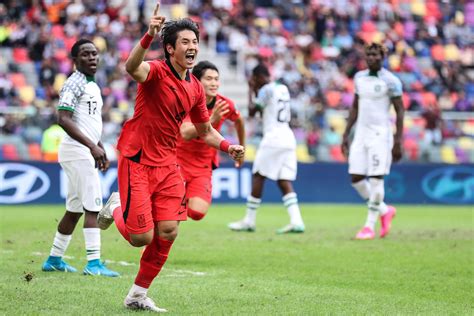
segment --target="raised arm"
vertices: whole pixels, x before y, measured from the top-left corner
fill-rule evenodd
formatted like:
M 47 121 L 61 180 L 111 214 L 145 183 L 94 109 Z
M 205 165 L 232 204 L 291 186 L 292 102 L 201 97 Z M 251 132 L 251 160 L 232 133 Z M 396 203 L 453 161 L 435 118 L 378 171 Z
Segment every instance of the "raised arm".
M 241 116 L 239 116 L 234 123 L 234 126 L 236 130 L 239 142 L 240 145 L 244 147 L 245 147 L 246 138 L 245 129 L 244 118 Z M 243 158 L 236 162 L 236 167 L 241 167 L 244 161 L 244 157 L 241 157 Z
M 146 80 L 150 71 L 150 65 L 146 62 L 144 62 L 144 57 L 154 38 L 159 32 L 165 20 L 165 16 L 159 16 L 159 11 L 160 3 L 158 2 L 154 10 L 153 15 L 150 20 L 149 28 L 146 34 L 142 38 L 135 46 L 129 56 L 125 64 L 126 71 L 138 82 L 142 83 Z
M 343 138 L 341 146 L 342 153 L 343 153 L 345 157 L 348 157 L 349 151 L 349 135 L 352 128 L 358 117 L 358 96 L 356 93 L 355 95 L 352 107 L 349 113 L 349 117 L 348 118 L 346 127 L 343 136 Z
M 394 106 L 396 114 L 396 132 L 394 136 L 394 145 L 392 149 L 392 157 L 394 162 L 399 161 L 402 157 L 402 144 L 403 132 L 404 110 L 403 103 L 401 97 L 395 97 L 390 100 Z

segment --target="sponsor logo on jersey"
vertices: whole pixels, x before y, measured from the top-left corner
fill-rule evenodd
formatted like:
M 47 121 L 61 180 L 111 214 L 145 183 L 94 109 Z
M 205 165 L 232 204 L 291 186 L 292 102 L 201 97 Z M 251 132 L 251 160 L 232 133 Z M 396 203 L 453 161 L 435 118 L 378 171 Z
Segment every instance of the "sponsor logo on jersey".
M 46 173 L 39 169 L 33 166 L 19 163 L 2 163 L 0 166 L 0 204 L 12 204 L 29 202 L 37 199 L 43 196 L 50 189 L 50 180 Z

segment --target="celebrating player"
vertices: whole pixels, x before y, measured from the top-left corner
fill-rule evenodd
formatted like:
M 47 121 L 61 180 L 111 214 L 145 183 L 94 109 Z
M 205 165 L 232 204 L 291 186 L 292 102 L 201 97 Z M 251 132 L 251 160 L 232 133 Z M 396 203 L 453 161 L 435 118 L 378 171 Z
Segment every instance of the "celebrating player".
M 245 219 L 231 223 L 227 226 L 233 231 L 255 231 L 256 217 L 256 212 L 260 204 L 265 179 L 268 178 L 277 182 L 283 196 L 283 203 L 287 208 L 291 223 L 280 229 L 276 233 L 303 233 L 305 229 L 298 204 L 297 196 L 292 187 L 292 183 L 296 178 L 297 171 L 296 142 L 295 137 L 289 125 L 291 116 L 289 91 L 285 85 L 277 81 L 271 83 L 268 69 L 263 65 L 258 65 L 253 70 L 252 76 L 249 82 L 249 113 L 251 117 L 258 112 L 262 112 L 263 122 L 263 138 L 258 149 L 253 166 L 252 190 L 250 195 L 247 199 L 247 207 Z M 257 95 L 257 99 L 253 101 L 253 95 Z
M 212 170 L 218 167 L 218 155 L 215 149 L 207 146 L 203 140 L 198 137 L 196 128 L 187 118 L 181 126 L 181 136 L 178 141 L 177 146 L 177 156 L 180 167 L 181 173 L 185 181 L 188 217 L 197 220 L 201 220 L 206 214 L 211 203 L 212 197 Z M 245 146 L 245 137 L 244 120 L 236 109 L 233 102 L 229 99 L 217 93 L 220 85 L 219 76 L 219 72 L 216 66 L 208 61 L 200 61 L 193 69 L 193 75 L 200 80 L 205 92 L 207 108 L 209 112 L 211 124 L 218 132 L 226 119 L 233 121 L 237 133 L 240 145 Z M 243 157 L 235 163 L 239 168 L 243 162 Z
M 98 217 L 99 226 L 105 230 L 114 220 L 119 231 L 130 244 L 137 247 L 147 245 L 141 257 L 139 270 L 134 283 L 124 301 L 124 305 L 129 308 L 162 312 L 167 310 L 158 307 L 147 295 L 147 290 L 167 260 L 170 249 L 178 233 L 179 221 L 186 220 L 184 183 L 176 162 L 176 143 L 181 123 L 188 113 L 199 135 L 207 144 L 230 154 L 234 160 L 242 159 L 244 148 L 239 145 L 230 145 L 210 124 L 204 91 L 201 84 L 188 70 L 193 67 L 198 53 L 199 33 L 197 25 L 189 19 L 182 19 L 165 23 L 165 17 L 159 15 L 159 2 L 151 18 L 148 31 L 135 46 L 126 62 L 126 70 L 138 83 L 135 111 L 133 117 L 125 123 L 118 142 L 119 158 L 118 169 L 119 197 L 114 192 Z M 142 61 L 154 38 L 160 31 L 166 60 Z
M 58 226 L 49 257 L 43 265 L 42 271 L 51 271 L 76 272 L 77 270 L 62 260 L 64 254 L 71 240 L 73 231 L 83 213 L 85 214 L 83 230 L 88 262 L 82 273 L 89 275 L 99 275 L 115 277 L 119 274 L 106 268 L 100 260 L 100 249 L 101 245 L 100 232 L 96 222 L 97 214 L 102 207 L 102 195 L 98 169 L 104 171 L 108 169 L 109 163 L 100 139 L 102 131 L 102 121 L 101 112 L 103 103 L 99 86 L 95 83 L 94 78 L 97 68 L 99 58 L 97 49 L 91 41 L 82 39 L 74 44 L 71 50 L 71 54 L 76 70 L 66 81 L 60 93 L 58 108 L 58 124 L 64 129 L 67 134 L 60 145 L 58 158 L 61 166 L 68 178 L 68 191 L 66 201 L 66 211 Z
M 373 43 L 366 46 L 365 50 L 368 69 L 357 73 L 354 78 L 356 92 L 352 108 L 350 112 L 341 147 L 349 162 L 349 173 L 351 177 L 352 185 L 364 200 L 368 202 L 368 215 L 365 225 L 354 238 L 364 240 L 375 238 L 375 224 L 380 214 L 381 223 L 380 238 L 384 237 L 389 233 L 392 220 L 396 213 L 395 208 L 384 203 L 384 175 L 389 174 L 392 158 L 395 162 L 400 160 L 402 156 L 402 139 L 404 110 L 402 102 L 402 85 L 399 79 L 386 69 L 382 68 L 382 64 L 386 49 L 380 44 Z M 391 102 L 396 110 L 396 132 L 393 137 L 389 112 Z M 349 135 L 352 127 L 357 120 L 355 135 L 349 150 Z

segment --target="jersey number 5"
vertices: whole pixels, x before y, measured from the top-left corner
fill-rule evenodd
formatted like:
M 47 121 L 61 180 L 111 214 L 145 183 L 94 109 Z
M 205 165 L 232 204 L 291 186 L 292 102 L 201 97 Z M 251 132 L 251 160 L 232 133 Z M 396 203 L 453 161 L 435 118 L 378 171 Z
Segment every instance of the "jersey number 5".
M 95 115 L 97 107 L 97 101 L 87 101 L 89 109 L 89 115 Z
M 289 123 L 291 118 L 291 115 L 290 102 L 286 100 L 278 100 L 278 106 L 279 110 L 278 111 L 277 118 L 278 122 L 284 122 Z

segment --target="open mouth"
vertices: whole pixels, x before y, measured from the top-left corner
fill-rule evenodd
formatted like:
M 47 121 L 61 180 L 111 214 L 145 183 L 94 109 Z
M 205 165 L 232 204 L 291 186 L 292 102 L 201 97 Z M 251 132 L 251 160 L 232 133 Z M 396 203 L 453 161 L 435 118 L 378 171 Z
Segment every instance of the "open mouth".
M 196 55 L 196 53 L 194 52 L 187 52 L 185 56 L 187 62 L 190 63 L 194 62 Z

